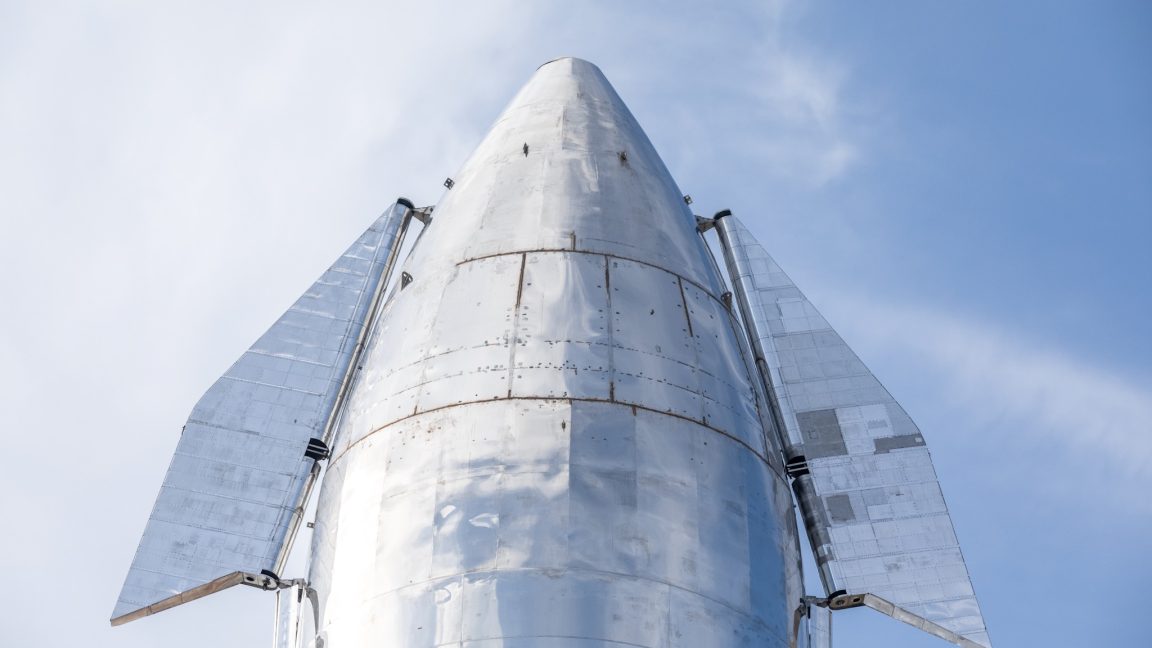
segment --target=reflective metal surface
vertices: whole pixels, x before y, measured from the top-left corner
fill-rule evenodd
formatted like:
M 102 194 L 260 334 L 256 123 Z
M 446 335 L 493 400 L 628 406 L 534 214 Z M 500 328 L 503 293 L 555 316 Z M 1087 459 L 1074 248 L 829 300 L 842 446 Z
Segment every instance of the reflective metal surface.
M 861 597 L 863 605 L 914 627 L 924 632 L 950 642 L 963 648 L 980 648 L 981 644 L 901 608 L 882 598 L 871 594 L 865 594 Z
M 223 577 L 238 572 L 277 571 L 299 520 L 301 505 L 315 473 L 315 460 L 304 455 L 310 438 L 322 438 L 343 391 L 374 303 L 385 280 L 385 266 L 394 259 L 409 210 L 399 203 L 379 218 L 320 278 L 199 400 L 186 424 L 112 616 L 113 624 L 123 623 L 218 589 L 207 585 L 235 581 Z
M 273 648 L 297 648 L 300 621 L 304 590 L 303 585 L 298 585 L 276 591 L 276 611 L 273 632 Z
M 871 592 L 982 645 L 991 645 L 923 437 L 911 419 L 734 215 L 715 221 L 738 299 L 786 436 L 783 440 L 790 457 L 804 457 L 808 475 L 799 461 L 795 491 L 827 591 Z
M 315 598 L 313 593 L 311 597 L 307 584 L 300 578 L 282 584 L 276 592 L 276 611 L 273 630 L 273 648 L 304 648 L 314 637 L 311 600 Z
M 802 596 L 797 535 L 780 459 L 766 447 L 754 374 L 742 350 L 737 321 L 722 302 L 723 285 L 678 190 L 638 125 L 597 68 L 584 61 L 564 59 L 544 65 L 510 105 L 455 180 L 403 269 L 412 281 L 389 297 L 374 329 L 341 419 L 319 501 L 309 581 L 319 597 L 317 646 L 668 647 L 786 646 L 795 602 Z
M 832 619 L 832 611 L 826 607 L 816 606 L 810 606 L 807 627 L 807 634 L 808 648 L 833 648 Z

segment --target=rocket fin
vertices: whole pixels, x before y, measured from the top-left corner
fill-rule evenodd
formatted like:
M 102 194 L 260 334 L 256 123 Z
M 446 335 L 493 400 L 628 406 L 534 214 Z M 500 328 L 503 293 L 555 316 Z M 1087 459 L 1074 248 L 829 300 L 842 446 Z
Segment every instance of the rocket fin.
M 990 646 L 986 629 L 923 436 L 913 421 L 737 218 L 725 214 L 715 221 L 741 312 L 782 433 L 794 490 L 827 594 L 840 590 L 856 593 L 870 592 L 983 646 Z
M 317 460 L 324 458 L 329 426 L 344 394 L 367 329 L 398 253 L 411 213 L 411 205 L 403 199 L 385 213 L 273 324 L 199 400 L 185 426 L 110 621 L 115 626 L 246 581 L 244 574 L 278 573 L 291 545 L 309 491 L 318 472 Z

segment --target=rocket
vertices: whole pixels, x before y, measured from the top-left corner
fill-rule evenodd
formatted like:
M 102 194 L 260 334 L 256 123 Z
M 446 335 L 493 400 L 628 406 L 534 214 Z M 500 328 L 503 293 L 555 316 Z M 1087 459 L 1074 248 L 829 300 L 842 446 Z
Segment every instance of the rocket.
M 435 206 L 419 208 L 403 198 L 385 212 L 201 398 L 187 422 L 111 618 L 116 626 L 238 584 L 276 592 L 276 646 L 284 648 L 398 648 L 785 647 L 830 645 L 831 615 L 842 608 L 870 607 L 961 646 L 991 646 L 924 439 L 913 421 L 732 213 L 696 216 L 632 114 L 596 66 L 575 58 L 546 62 L 516 95 Z M 824 592 L 808 596 L 802 580 L 800 527 L 808 539 Z M 310 535 L 306 574 L 283 573 L 295 539 Z

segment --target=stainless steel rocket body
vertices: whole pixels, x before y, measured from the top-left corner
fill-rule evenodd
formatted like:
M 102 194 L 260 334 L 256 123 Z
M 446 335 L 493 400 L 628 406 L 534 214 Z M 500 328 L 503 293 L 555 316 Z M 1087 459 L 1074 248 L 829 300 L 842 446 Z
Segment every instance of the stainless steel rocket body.
M 401 199 L 370 226 L 199 399 L 183 430 L 110 620 L 117 626 L 240 584 L 278 592 L 274 648 L 432 648 L 745 647 L 829 646 L 830 610 L 865 606 L 961 646 L 992 646 L 923 435 L 912 419 L 739 219 L 726 209 L 711 220 L 696 218 L 634 118 L 595 65 L 562 58 L 542 66 L 507 108 L 433 211 Z M 305 580 L 284 569 L 314 484 L 326 463 Z M 827 597 L 803 596 L 794 505 L 800 509 Z M 385 290 L 413 217 L 425 224 L 390 293 Z M 716 228 L 731 284 L 730 293 L 698 230 Z
M 315 594 L 317 647 L 387 647 L 786 646 L 794 607 L 802 595 L 798 543 L 789 488 L 765 434 L 766 406 L 734 315 L 722 300 L 723 283 L 680 192 L 635 120 L 595 65 L 565 58 L 542 66 L 507 108 L 448 190 L 403 268 L 412 279 L 392 292 L 376 321 L 338 425 L 317 509 L 308 581 Z
M 797 534 L 766 395 L 719 273 L 673 180 L 635 120 L 595 65 L 563 58 L 545 65 L 511 103 L 436 207 L 432 220 L 403 200 L 376 221 L 204 394 L 188 419 L 110 620 L 117 626 L 241 583 L 279 591 L 276 646 L 786 646 L 793 614 L 802 595 Z M 308 492 L 324 461 L 328 460 L 316 513 L 307 580 L 280 576 Z M 395 287 L 382 304 L 376 299 L 392 268 L 405 224 L 415 216 L 426 223 Z

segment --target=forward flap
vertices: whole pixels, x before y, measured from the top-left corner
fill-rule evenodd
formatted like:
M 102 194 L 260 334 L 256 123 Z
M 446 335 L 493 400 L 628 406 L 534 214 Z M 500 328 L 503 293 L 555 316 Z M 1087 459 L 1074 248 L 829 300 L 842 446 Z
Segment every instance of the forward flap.
M 781 427 L 799 505 L 827 593 L 842 589 L 852 593 L 871 592 L 984 646 L 991 646 L 923 435 L 912 420 L 737 218 L 728 214 L 715 221 L 745 323 Z
M 244 581 L 242 575 L 278 571 L 289 547 L 315 474 L 326 431 L 344 390 L 370 318 L 399 249 L 410 212 L 405 200 L 383 214 L 201 398 L 187 421 L 111 618 L 114 626 Z

